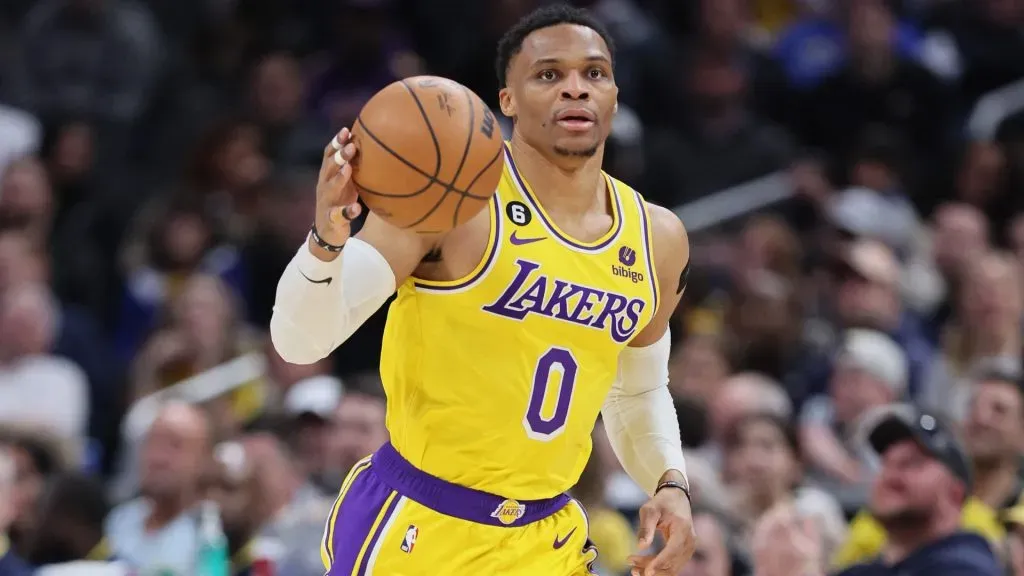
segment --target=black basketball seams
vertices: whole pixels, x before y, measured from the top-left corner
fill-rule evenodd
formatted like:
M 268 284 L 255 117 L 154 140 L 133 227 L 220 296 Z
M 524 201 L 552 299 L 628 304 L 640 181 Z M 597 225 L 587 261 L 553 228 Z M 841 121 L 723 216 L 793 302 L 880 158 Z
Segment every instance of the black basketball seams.
M 470 190 L 473 186 L 482 176 L 502 155 L 504 151 L 502 146 L 492 158 L 474 177 L 467 187 Z M 463 194 L 460 199 L 453 216 L 453 222 L 457 223 L 458 212 L 462 205 L 463 200 L 469 197 L 476 199 L 483 199 L 478 196 L 470 194 Z M 494 197 L 492 196 L 486 199 L 489 201 Z
M 418 108 L 425 123 L 433 143 L 435 151 L 435 167 L 433 177 L 436 178 L 440 170 L 442 157 L 441 152 L 440 145 L 428 116 L 422 103 L 415 91 L 408 85 L 407 81 L 403 79 L 401 82 L 403 87 L 407 90 Z
M 468 105 L 469 113 L 468 134 L 464 150 L 455 173 L 450 184 L 445 185 L 445 189 L 442 193 L 433 207 L 429 210 L 418 220 L 404 227 L 412 227 L 422 223 L 437 211 L 447 197 L 449 193 L 453 191 L 454 184 L 458 179 L 465 165 L 465 162 L 468 156 L 475 131 L 475 108 L 472 95 L 466 87 L 461 88 L 466 97 L 466 101 Z M 456 215 L 461 203 L 456 206 Z M 462 194 L 464 199 L 465 193 Z

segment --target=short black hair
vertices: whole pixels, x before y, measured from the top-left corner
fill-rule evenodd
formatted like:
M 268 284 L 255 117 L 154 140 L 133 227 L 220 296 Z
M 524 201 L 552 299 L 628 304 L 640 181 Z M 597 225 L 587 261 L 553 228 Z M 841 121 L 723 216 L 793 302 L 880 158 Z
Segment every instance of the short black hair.
M 520 52 L 524 39 L 535 31 L 563 24 L 584 26 L 593 30 L 605 41 L 613 61 L 615 56 L 615 46 L 610 34 L 605 26 L 587 10 L 560 3 L 539 8 L 522 18 L 506 32 L 498 42 L 496 62 L 496 72 L 500 89 L 506 87 L 508 68 L 513 57 Z

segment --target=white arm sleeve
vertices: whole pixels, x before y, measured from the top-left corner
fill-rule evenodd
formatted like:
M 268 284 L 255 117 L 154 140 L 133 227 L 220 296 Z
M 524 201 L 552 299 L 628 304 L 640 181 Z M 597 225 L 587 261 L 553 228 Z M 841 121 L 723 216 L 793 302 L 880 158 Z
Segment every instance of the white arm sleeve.
M 602 409 L 603 420 L 611 445 L 623 468 L 636 483 L 649 494 L 653 494 L 662 475 L 670 469 L 677 470 L 685 476 L 686 472 L 679 426 L 672 398 L 668 388 L 668 362 L 671 349 L 670 335 L 667 329 L 664 336 L 652 345 L 641 348 L 627 348 L 620 353 L 618 375 Z
M 396 290 L 395 275 L 385 258 L 371 245 L 357 238 L 349 238 L 340 256 L 331 262 L 324 262 L 311 253 L 307 243 L 303 244 L 287 266 L 279 282 L 270 327 L 271 339 L 277 352 L 285 361 L 296 364 L 311 364 L 324 358 L 348 338 L 375 312 L 379 309 Z

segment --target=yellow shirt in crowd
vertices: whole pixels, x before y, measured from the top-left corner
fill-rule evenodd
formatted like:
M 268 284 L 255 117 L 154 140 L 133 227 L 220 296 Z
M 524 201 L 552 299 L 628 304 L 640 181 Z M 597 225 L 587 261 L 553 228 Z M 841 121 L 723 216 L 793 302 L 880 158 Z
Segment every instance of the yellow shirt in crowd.
M 854 564 L 871 560 L 881 553 L 886 541 L 886 530 L 866 511 L 860 511 L 850 524 L 847 539 L 837 553 L 833 563 L 836 570 L 841 570 Z M 998 512 L 973 496 L 964 505 L 962 516 L 962 525 L 964 529 L 981 535 L 990 541 L 995 547 L 1000 547 L 1005 535 L 1005 530 Z

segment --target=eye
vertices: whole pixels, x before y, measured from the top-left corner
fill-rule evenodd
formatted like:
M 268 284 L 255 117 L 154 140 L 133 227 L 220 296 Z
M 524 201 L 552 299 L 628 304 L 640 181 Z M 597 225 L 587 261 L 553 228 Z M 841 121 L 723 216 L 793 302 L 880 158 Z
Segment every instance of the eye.
M 553 70 L 547 69 L 542 71 L 538 74 L 538 78 L 545 81 L 552 81 L 557 79 L 557 73 Z
M 590 79 L 595 80 L 603 78 L 606 76 L 603 70 L 599 68 L 593 68 L 588 71 L 588 75 Z

